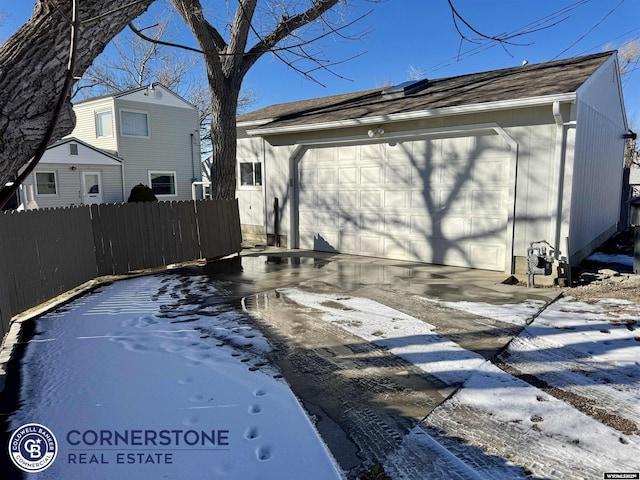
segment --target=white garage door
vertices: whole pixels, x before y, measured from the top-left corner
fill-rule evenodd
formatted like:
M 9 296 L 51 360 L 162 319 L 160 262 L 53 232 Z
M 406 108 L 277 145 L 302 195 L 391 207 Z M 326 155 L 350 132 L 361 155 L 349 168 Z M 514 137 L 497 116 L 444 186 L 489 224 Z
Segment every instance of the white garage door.
M 509 146 L 497 134 L 400 142 L 394 145 L 388 143 L 308 149 L 299 162 L 299 244 L 301 248 L 486 269 L 504 270 L 507 226 Z

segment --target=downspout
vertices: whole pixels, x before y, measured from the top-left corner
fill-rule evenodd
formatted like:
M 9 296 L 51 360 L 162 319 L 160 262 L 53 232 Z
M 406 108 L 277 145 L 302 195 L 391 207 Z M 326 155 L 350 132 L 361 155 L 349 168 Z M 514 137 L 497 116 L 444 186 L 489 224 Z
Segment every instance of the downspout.
M 552 204 L 550 210 L 550 241 L 555 249 L 554 255 L 557 259 L 561 250 L 560 245 L 560 225 L 562 218 L 564 167 L 566 144 L 565 128 L 564 121 L 561 110 L 561 103 L 557 101 L 553 103 L 553 114 L 556 126 L 556 139 L 554 165 L 554 181 L 552 185 L 552 191 L 550 196 Z M 569 252 L 566 252 L 567 257 Z
M 123 199 L 123 203 L 128 201 L 128 198 L 126 194 L 125 178 L 124 165 L 124 161 L 123 159 L 120 163 L 121 167 L 122 188 Z
M 191 179 L 192 186 L 197 180 L 195 171 L 194 148 L 194 138 L 195 138 L 193 133 L 191 133 L 190 136 L 190 149 L 192 168 L 192 181 Z M 191 195 L 194 197 L 193 199 L 194 201 L 196 196 Z
M 266 145 L 265 147 L 266 140 L 261 136 L 262 162 L 262 195 L 263 217 L 263 228 L 265 245 L 269 245 L 268 238 L 268 226 L 269 222 L 268 219 L 269 217 L 267 201 L 268 195 L 267 169 L 266 154 Z M 235 168 L 238 168 L 237 164 Z

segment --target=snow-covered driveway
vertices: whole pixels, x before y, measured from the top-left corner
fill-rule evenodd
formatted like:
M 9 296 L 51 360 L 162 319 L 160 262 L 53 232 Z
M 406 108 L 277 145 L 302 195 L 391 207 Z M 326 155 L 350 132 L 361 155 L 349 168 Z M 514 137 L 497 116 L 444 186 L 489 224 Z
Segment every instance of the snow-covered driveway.
M 11 431 L 29 422 L 44 425 L 54 433 L 58 442 L 58 456 L 50 467 L 40 473 L 29 473 L 29 479 L 208 479 L 341 479 L 340 471 L 289 387 L 263 359 L 270 346 L 258 332 L 246 325 L 244 313 L 215 302 L 220 294 L 205 277 L 167 275 L 133 278 L 108 285 L 42 317 L 22 359 L 21 408 L 9 419 Z

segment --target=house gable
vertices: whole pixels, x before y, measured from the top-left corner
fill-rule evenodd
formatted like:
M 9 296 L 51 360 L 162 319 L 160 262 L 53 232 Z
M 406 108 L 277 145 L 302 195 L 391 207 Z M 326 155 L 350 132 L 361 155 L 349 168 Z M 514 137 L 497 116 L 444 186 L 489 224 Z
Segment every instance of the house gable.
M 87 165 L 111 165 L 120 166 L 122 162 L 120 158 L 116 155 L 86 143 L 74 137 L 68 137 L 47 148 L 47 152 L 40 161 L 41 164 L 74 164 L 81 163 Z M 72 144 L 77 146 L 75 150 L 76 154 L 71 154 Z
M 142 103 L 147 103 L 154 104 L 160 102 L 165 106 L 178 108 L 195 109 L 194 105 L 189 102 L 157 82 L 151 85 L 115 95 L 115 98 Z

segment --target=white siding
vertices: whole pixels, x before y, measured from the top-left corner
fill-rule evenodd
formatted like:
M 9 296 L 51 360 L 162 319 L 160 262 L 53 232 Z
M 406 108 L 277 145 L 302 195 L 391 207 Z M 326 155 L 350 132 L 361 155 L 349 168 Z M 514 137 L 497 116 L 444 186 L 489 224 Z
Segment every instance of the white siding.
M 263 179 L 263 185 L 259 187 L 237 187 L 236 196 L 237 196 L 240 208 L 239 212 L 241 225 L 247 225 L 264 227 L 265 223 L 264 183 L 265 167 L 263 163 L 262 167 Z M 264 158 L 264 141 L 260 138 L 239 138 L 237 145 L 237 163 L 241 162 L 262 163 Z
M 82 172 L 99 172 L 101 175 L 103 198 L 104 203 L 118 203 L 124 201 L 122 186 L 122 174 L 120 162 L 80 143 L 70 141 L 48 149 L 33 173 L 27 177 L 24 185 L 33 185 L 35 199 L 40 208 L 53 207 L 59 207 L 82 204 L 81 189 Z M 54 172 L 56 176 L 56 185 L 57 191 L 55 195 L 38 195 L 35 182 L 35 172 Z M 69 143 L 75 143 L 78 147 L 78 155 L 69 155 Z
M 114 109 L 112 96 L 91 101 L 84 102 L 74 105 L 74 111 L 76 115 L 76 125 L 70 136 L 75 137 L 99 148 L 109 151 L 114 152 L 118 150 L 117 141 L 115 134 L 115 123 L 116 119 Z M 105 111 L 112 111 L 112 124 L 114 136 L 110 137 L 98 137 L 96 127 L 96 112 L 102 112 Z
M 621 95 L 617 65 L 612 58 L 599 69 L 580 89 L 576 109 L 576 117 L 577 129 L 575 137 L 575 154 L 572 180 L 570 184 L 570 228 L 569 232 L 571 254 L 578 254 L 578 260 L 598 246 L 593 241 L 614 228 L 619 220 L 621 200 L 624 145 L 622 135 L 627 130 Z
M 168 200 L 191 200 L 191 187 L 192 179 L 201 180 L 199 133 L 197 113 L 195 109 L 168 107 L 160 103 L 140 103 L 118 98 L 116 102 L 115 116 L 117 124 L 118 154 L 123 158 L 125 173 L 125 189 L 127 193 L 138 183 L 149 185 L 149 171 L 161 171 L 176 172 L 177 195 L 160 198 Z M 122 136 L 119 122 L 122 109 L 148 113 L 149 121 L 149 137 L 140 137 Z
M 41 164 L 27 178 L 23 185 L 33 185 L 34 196 L 39 208 L 61 207 L 82 204 L 81 189 L 81 179 L 83 171 L 92 172 L 99 172 L 101 176 L 104 203 L 119 203 L 124 201 L 122 193 L 121 171 L 120 166 L 100 166 L 75 163 L 76 170 L 72 170 L 70 165 L 54 164 Z M 40 195 L 36 194 L 35 177 L 35 172 L 55 172 L 57 183 L 57 195 Z
M 295 199 L 292 198 L 293 190 L 290 186 L 290 181 L 293 181 L 291 159 L 295 150 L 294 146 L 275 147 L 265 142 L 265 158 L 269 159 L 265 165 L 264 174 L 265 180 L 266 226 L 266 233 L 274 234 L 274 223 L 273 206 L 275 198 L 278 198 L 280 209 L 280 234 L 288 236 L 289 247 L 292 241 L 291 222 L 292 209 L 296 208 L 294 203 Z
M 149 185 L 149 171 L 176 172 L 177 195 L 160 198 L 168 200 L 191 200 L 191 184 L 193 179 L 201 180 L 199 125 L 197 109 L 164 88 L 157 86 L 154 92 L 162 92 L 161 96 L 144 89 L 121 96 L 101 98 L 79 103 L 74 106 L 77 122 L 72 135 L 100 148 L 115 152 L 123 159 L 125 179 L 125 197 L 134 185 L 141 183 Z M 121 135 L 120 120 L 121 109 L 149 113 L 149 138 L 139 138 Z M 98 138 L 96 127 L 96 112 L 111 110 L 114 136 L 109 138 Z

